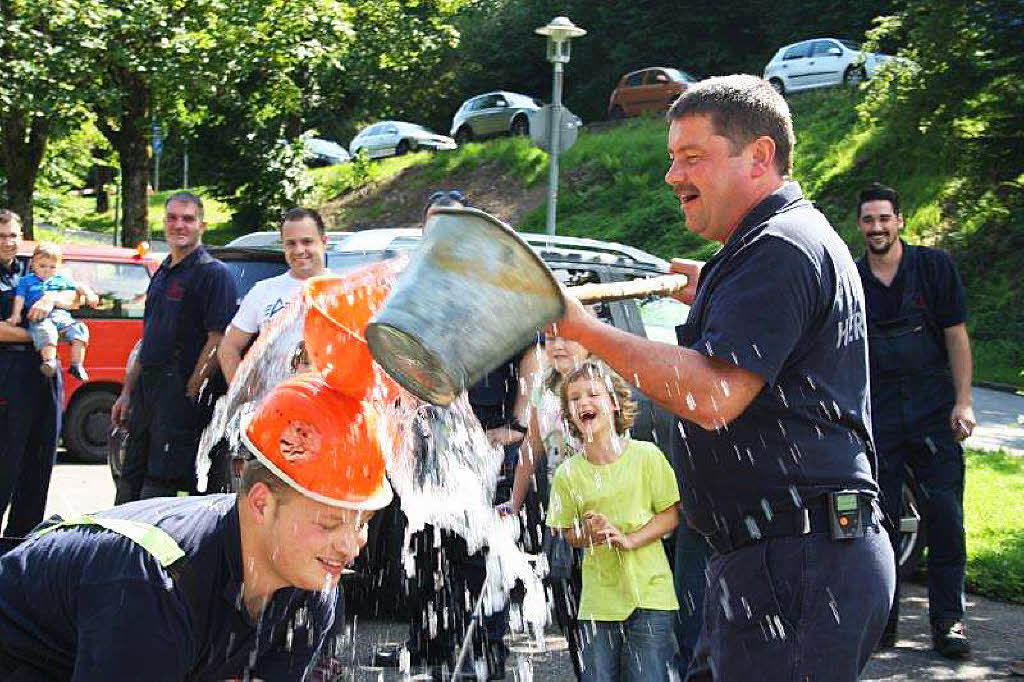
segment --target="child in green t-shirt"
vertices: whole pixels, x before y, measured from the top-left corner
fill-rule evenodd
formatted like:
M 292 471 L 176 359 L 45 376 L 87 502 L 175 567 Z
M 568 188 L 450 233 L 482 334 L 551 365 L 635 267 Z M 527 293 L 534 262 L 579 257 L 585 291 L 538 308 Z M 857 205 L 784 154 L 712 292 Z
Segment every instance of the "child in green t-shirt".
M 558 467 L 552 485 L 549 525 L 565 535 L 572 545 L 586 550 L 583 566 L 583 589 L 579 610 L 585 681 L 668 681 L 678 647 L 673 628 L 678 607 L 670 568 L 660 540 L 677 527 L 679 494 L 675 476 L 663 453 L 653 443 L 629 439 L 626 434 L 637 408 L 626 383 L 603 365 L 590 360 L 568 374 L 562 385 L 561 400 L 572 433 L 582 444 L 584 453 L 574 455 Z

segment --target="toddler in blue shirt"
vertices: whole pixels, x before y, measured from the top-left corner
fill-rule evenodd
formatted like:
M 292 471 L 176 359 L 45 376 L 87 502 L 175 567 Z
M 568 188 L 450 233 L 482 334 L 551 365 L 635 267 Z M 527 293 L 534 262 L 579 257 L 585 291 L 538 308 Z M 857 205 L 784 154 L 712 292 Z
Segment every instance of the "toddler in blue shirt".
M 5 322 L 12 325 L 19 325 L 23 311 L 29 310 L 47 294 L 73 290 L 84 298 L 86 305 L 93 306 L 98 304 L 99 298 L 87 285 L 75 283 L 70 277 L 57 273 L 62 261 L 62 252 L 58 245 L 41 241 L 34 251 L 31 264 L 32 273 L 19 279 L 11 315 Z M 88 380 L 88 374 L 84 368 L 85 354 L 90 332 L 84 323 L 74 320 L 67 310 L 55 307 L 46 317 L 37 321 L 30 321 L 29 330 L 35 346 L 42 358 L 41 372 L 48 377 L 54 376 L 58 369 L 56 346 L 59 340 L 70 341 L 71 347 L 69 373 L 82 381 Z

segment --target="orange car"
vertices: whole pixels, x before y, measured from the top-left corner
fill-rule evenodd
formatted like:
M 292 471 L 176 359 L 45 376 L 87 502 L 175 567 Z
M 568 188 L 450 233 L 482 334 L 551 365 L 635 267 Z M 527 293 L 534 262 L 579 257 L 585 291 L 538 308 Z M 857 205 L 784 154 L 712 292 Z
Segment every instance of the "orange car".
M 62 245 L 63 259 L 62 267 L 75 281 L 89 285 L 100 297 L 100 304 L 94 308 L 81 307 L 73 313 L 74 317 L 85 322 L 89 328 L 90 338 L 85 364 L 90 380 L 84 383 L 67 373 L 69 346 L 63 343 L 59 345 L 58 352 L 64 371 L 64 407 L 63 434 L 65 446 L 79 459 L 92 462 L 106 461 L 110 429 L 110 410 L 122 387 L 128 355 L 141 336 L 146 291 L 153 273 L 158 269 L 160 261 L 142 250 L 104 246 Z M 27 262 L 35 248 L 35 242 L 22 242 L 18 258 Z
M 609 119 L 619 119 L 629 116 L 636 116 L 648 112 L 663 113 L 680 94 L 697 81 L 691 74 L 672 68 L 656 67 L 635 71 L 624 75 L 611 95 L 608 108 Z

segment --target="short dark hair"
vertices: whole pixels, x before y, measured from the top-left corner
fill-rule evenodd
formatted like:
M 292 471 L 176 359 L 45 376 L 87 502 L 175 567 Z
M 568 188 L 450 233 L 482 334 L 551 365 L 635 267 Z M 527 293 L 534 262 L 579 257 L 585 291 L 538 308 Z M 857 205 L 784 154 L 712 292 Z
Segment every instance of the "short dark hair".
M 736 74 L 706 79 L 691 87 L 678 97 L 669 110 L 667 118 L 672 121 L 691 116 L 705 115 L 710 117 L 715 133 L 728 139 L 732 154 L 737 155 L 747 144 L 765 135 L 774 141 L 776 149 L 774 165 L 781 176 L 789 176 L 792 172 L 792 158 L 795 141 L 790 111 L 785 99 L 766 81 L 753 75 Z
M 264 483 L 277 497 L 284 498 L 294 491 L 289 485 L 282 480 L 258 459 L 252 458 L 245 462 L 240 478 L 239 493 L 244 496 L 258 483 Z
M 12 225 L 11 226 L 20 232 L 22 228 L 21 217 L 16 213 L 8 209 L 0 209 L 0 224 Z
M 170 195 L 165 201 L 164 207 L 166 211 L 166 207 L 173 201 L 190 204 L 196 206 L 197 212 L 197 217 L 201 223 L 204 219 L 204 207 L 201 198 L 197 195 L 188 191 L 179 191 Z
M 857 217 L 860 218 L 863 204 L 872 201 L 889 201 L 896 216 L 900 216 L 901 212 L 900 201 L 898 192 L 894 189 L 876 182 L 859 192 L 857 207 Z
M 283 216 L 279 230 L 283 231 L 284 223 L 300 221 L 309 218 L 315 223 L 319 235 L 324 238 L 326 237 L 326 229 L 324 221 L 321 215 L 316 210 L 302 207 L 295 207 L 286 211 Z

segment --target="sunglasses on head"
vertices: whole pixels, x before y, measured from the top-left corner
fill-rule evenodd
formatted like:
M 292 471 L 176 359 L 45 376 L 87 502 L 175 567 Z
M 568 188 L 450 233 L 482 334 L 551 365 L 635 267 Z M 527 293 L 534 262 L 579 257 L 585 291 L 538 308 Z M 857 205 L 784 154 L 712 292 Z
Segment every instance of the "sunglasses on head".
M 456 202 L 468 206 L 469 204 L 468 200 L 462 192 L 457 190 L 450 190 L 448 191 L 437 191 L 430 195 L 427 204 L 430 206 L 441 201 L 448 200 Z

